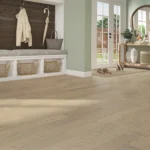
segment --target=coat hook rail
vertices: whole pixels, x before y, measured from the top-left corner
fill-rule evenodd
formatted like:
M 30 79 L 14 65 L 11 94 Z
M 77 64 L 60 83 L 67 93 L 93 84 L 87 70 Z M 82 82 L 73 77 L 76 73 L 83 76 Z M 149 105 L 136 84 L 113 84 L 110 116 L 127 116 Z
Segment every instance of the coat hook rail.
M 24 6 L 24 0 L 22 0 L 22 6 Z

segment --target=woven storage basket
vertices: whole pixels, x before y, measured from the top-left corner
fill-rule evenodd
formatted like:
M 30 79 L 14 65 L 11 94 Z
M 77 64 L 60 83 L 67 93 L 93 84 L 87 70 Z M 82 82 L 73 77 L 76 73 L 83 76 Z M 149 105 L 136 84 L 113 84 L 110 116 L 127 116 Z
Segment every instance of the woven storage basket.
M 46 73 L 51 73 L 60 72 L 61 70 L 61 65 L 62 63 L 60 59 L 56 60 L 47 61 L 45 62 L 44 71 Z
M 148 51 L 141 51 L 140 62 L 142 65 L 150 65 L 150 52 Z
M 0 64 L 0 78 L 7 77 L 8 77 L 9 67 L 10 69 L 10 62 L 5 63 L 7 64 Z
M 38 63 L 38 61 L 36 61 L 29 63 L 22 63 L 18 61 L 18 66 L 17 64 L 18 71 L 18 75 L 32 75 L 37 73 Z

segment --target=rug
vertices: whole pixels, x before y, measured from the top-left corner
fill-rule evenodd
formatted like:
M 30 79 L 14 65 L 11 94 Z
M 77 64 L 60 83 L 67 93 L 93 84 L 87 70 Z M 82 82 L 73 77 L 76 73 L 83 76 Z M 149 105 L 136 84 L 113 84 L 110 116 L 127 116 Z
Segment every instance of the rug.
M 105 74 L 105 75 L 97 73 L 97 70 L 93 70 L 92 72 L 92 76 L 107 77 L 114 77 L 128 75 L 139 73 L 145 72 L 149 70 L 138 69 L 128 68 L 124 68 L 124 71 L 118 71 L 117 73 L 116 68 L 108 68 L 108 70 L 112 72 L 111 76 L 110 74 Z

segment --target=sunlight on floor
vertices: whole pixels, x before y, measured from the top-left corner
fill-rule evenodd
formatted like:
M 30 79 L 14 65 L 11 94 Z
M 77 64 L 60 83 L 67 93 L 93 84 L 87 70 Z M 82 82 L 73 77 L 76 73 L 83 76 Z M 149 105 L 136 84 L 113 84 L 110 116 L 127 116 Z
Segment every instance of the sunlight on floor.
M 0 100 L 0 113 L 3 115 L 0 115 L 0 125 L 3 124 L 9 123 L 22 122 L 34 119 L 36 119 L 44 115 L 52 115 L 63 112 L 67 112 L 80 107 L 84 107 L 88 105 L 96 103 L 96 100 L 79 100 L 81 99 L 73 100 L 60 100 L 52 99 L 54 100 L 46 99 L 37 99 L 39 100 L 34 99 L 30 99 L 26 100 L 21 99 L 13 100 L 15 99 L 10 100 Z

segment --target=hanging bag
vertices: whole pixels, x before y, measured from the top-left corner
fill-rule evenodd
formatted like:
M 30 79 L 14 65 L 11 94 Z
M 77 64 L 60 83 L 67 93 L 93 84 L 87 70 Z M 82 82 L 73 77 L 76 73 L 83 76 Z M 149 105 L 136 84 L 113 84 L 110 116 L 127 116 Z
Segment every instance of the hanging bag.
M 52 31 L 50 39 L 46 39 L 47 47 L 47 49 L 60 50 L 61 50 L 61 46 L 62 46 L 63 39 L 58 39 L 58 33 L 55 29 L 54 31 Z M 56 37 L 55 35 L 55 39 L 52 39 L 52 37 L 55 32 Z

